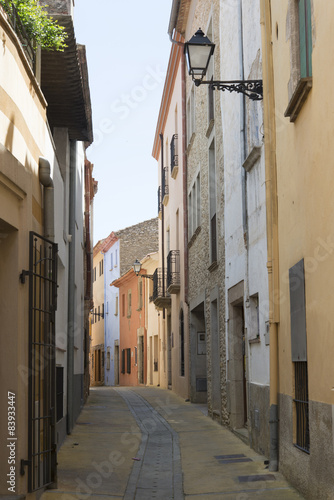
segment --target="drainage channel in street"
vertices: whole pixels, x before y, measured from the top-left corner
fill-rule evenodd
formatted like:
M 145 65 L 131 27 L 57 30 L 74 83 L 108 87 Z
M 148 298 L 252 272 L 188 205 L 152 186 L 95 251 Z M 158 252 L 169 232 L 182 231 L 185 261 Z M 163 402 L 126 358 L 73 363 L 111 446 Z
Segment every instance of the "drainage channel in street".
M 142 440 L 136 457 L 134 457 L 134 462 L 123 500 L 144 500 L 158 498 L 180 500 L 184 499 L 182 484 L 182 473 L 179 443 L 177 434 L 160 414 L 141 396 L 128 388 L 115 389 L 127 404 L 135 419 L 142 433 Z

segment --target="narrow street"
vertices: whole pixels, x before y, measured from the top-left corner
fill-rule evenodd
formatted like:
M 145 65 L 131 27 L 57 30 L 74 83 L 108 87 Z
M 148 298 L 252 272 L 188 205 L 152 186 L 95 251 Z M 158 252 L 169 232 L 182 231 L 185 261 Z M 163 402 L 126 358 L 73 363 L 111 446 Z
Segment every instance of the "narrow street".
M 112 388 L 103 387 L 91 389 L 90 396 L 71 435 L 67 437 L 58 455 L 58 489 L 45 492 L 40 500 L 63 500 L 84 499 L 101 500 L 122 498 L 127 500 L 174 499 L 218 500 L 279 499 L 286 500 L 303 498 L 277 473 L 269 472 L 264 462 L 265 458 L 251 449 L 232 433 L 207 417 L 204 406 L 190 404 L 169 391 L 156 388 Z

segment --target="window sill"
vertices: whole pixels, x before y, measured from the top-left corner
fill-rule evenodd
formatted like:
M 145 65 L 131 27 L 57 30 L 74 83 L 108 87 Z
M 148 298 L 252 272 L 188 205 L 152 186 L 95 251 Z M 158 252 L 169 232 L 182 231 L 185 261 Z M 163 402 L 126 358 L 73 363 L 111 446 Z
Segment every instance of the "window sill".
M 249 172 L 261 156 L 261 146 L 254 146 L 249 154 L 243 164 L 243 168 L 248 172 Z
M 254 344 L 261 343 L 260 338 L 261 337 L 256 337 L 248 340 L 249 344 Z
M 201 231 L 201 226 L 198 226 L 192 236 L 188 243 L 188 249 L 191 248 L 191 247 L 197 238 L 197 237 Z
M 214 125 L 214 119 L 211 119 L 209 123 L 209 124 L 206 134 L 206 136 L 208 139 L 213 129 Z
M 208 271 L 211 272 L 215 271 L 218 267 L 218 263 L 219 262 L 215 261 L 209 266 Z
M 187 146 L 186 153 L 188 155 L 195 139 L 195 132 L 193 132 Z
M 312 77 L 308 77 L 306 78 L 301 78 L 298 83 L 296 89 L 293 94 L 291 98 L 287 108 L 284 114 L 285 117 L 290 117 L 290 122 L 295 122 L 302 107 L 312 87 Z

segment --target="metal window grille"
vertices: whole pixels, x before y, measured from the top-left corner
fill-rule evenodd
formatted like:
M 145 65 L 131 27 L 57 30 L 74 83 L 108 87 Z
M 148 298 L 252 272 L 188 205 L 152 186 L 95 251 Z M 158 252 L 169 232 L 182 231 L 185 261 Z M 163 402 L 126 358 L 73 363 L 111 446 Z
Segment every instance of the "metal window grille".
M 30 232 L 29 247 L 29 379 L 28 428 L 28 491 L 32 492 L 54 483 L 56 475 L 56 437 L 55 433 L 56 413 L 56 379 L 55 322 L 55 313 L 57 306 L 57 244 L 52 242 L 33 232 Z
M 179 286 L 180 284 L 180 251 L 178 250 L 171 250 L 168 255 L 167 258 L 167 289 L 171 286 Z
M 185 375 L 185 358 L 184 331 L 184 315 L 183 310 L 181 310 L 180 317 L 180 375 L 183 376 Z
M 62 367 L 56 367 L 56 393 L 57 391 L 56 398 L 57 420 L 58 423 L 63 417 L 63 407 L 64 385 L 64 368 Z
M 214 214 L 214 215 L 211 219 L 211 235 L 210 233 L 211 239 L 211 263 L 217 262 L 217 235 L 216 214 Z
M 309 453 L 310 449 L 309 422 L 309 407 L 308 388 L 308 384 L 307 361 L 303 361 L 299 362 L 295 362 L 295 400 L 294 398 L 296 413 L 296 446 L 304 451 Z
M 127 350 L 127 373 L 130 374 L 131 372 L 131 350 L 129 347 Z
M 11 0 L 3 0 L 0 5 L 4 10 L 8 16 L 8 20 L 19 39 L 26 56 L 28 60 L 29 64 L 35 73 L 36 59 L 36 54 L 35 41 L 30 38 L 25 29 L 23 25 L 15 7 Z
M 178 166 L 178 156 L 177 149 L 178 135 L 176 134 L 175 133 L 172 137 L 171 143 L 170 143 L 171 163 L 171 174 L 173 171 L 174 167 Z

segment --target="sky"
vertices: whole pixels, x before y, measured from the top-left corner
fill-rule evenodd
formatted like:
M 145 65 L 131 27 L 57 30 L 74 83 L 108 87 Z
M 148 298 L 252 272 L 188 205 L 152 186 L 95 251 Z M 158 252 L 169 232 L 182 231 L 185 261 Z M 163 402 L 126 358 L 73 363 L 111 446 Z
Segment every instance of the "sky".
M 94 213 L 93 232 L 94 244 L 114 231 L 127 227 L 158 216 L 158 164 L 152 156 L 153 144 L 168 61 L 171 48 L 171 43 L 167 34 L 172 0 L 93 0 L 75 0 L 74 23 L 77 43 L 85 45 L 87 57 L 93 119 L 94 142 L 87 150 L 87 159 L 94 164 L 93 176 L 98 182 L 98 192 L 94 199 Z

